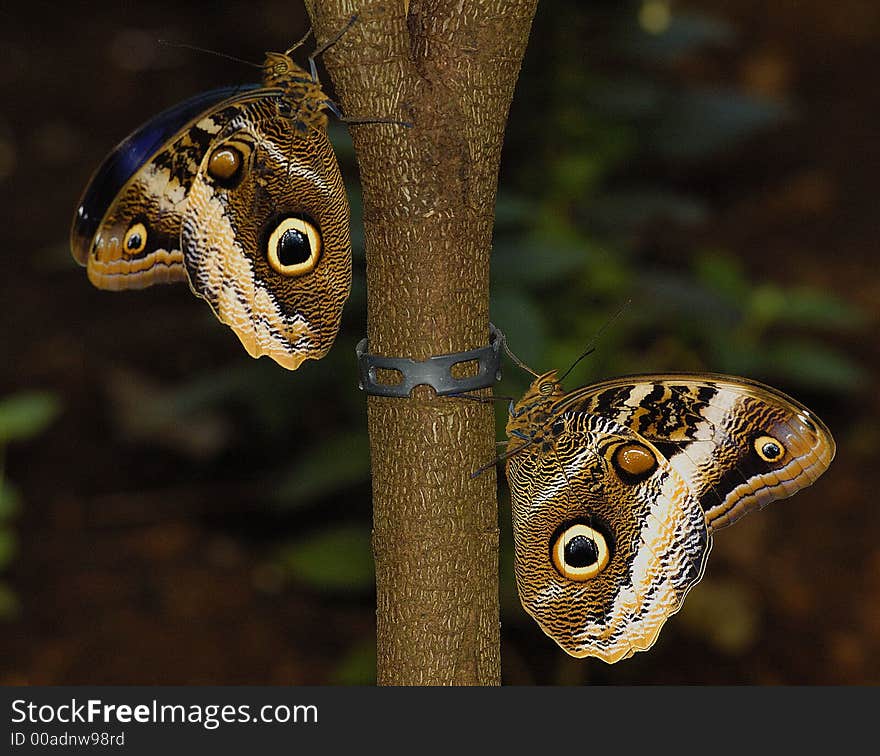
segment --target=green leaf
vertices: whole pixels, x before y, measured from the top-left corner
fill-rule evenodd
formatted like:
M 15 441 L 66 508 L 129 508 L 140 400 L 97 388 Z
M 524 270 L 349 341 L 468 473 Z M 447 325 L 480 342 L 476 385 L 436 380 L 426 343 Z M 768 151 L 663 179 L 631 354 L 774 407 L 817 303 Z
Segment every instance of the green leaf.
M 590 199 L 585 208 L 585 215 L 590 221 L 592 229 L 607 229 L 612 233 L 631 233 L 633 229 L 638 229 L 648 222 L 657 219 L 668 219 L 679 225 L 694 225 L 704 222 L 706 217 L 706 206 L 696 198 L 658 187 L 647 187 L 642 189 L 625 190 L 605 193 Z
M 496 229 L 514 226 L 524 226 L 530 221 L 534 205 L 534 200 L 518 195 L 506 193 L 500 188 L 496 201 L 495 212 Z
M 0 528 L 0 571 L 5 570 L 13 560 L 17 552 L 17 539 L 13 531 L 7 528 Z
M 334 436 L 314 445 L 300 455 L 294 466 L 287 471 L 276 490 L 274 498 L 277 503 L 285 507 L 298 507 L 337 491 L 369 479 L 370 471 L 369 442 L 366 432 L 354 431 Z
M 312 535 L 282 548 L 278 556 L 278 564 L 283 573 L 294 579 L 317 589 L 350 592 L 367 592 L 374 587 L 374 569 L 369 527 L 353 525 L 342 525 Z
M 0 479 L 0 522 L 8 520 L 16 516 L 20 510 L 21 498 L 19 492 L 10 482 Z
M 710 356 L 708 362 L 715 371 L 734 375 L 747 376 L 753 376 L 768 372 L 770 368 L 768 364 L 769 351 L 767 345 L 761 342 L 734 338 L 725 337 L 723 333 L 714 332 L 709 328 L 707 344 Z
M 726 279 L 727 272 L 722 270 L 712 272 L 720 277 L 717 283 L 702 283 L 692 277 L 662 270 L 649 270 L 638 275 L 638 285 L 634 288 L 636 305 L 626 315 L 626 319 L 640 324 L 642 329 L 657 331 L 656 324 L 661 322 L 664 332 L 681 334 L 678 338 L 686 338 L 695 331 L 705 331 L 725 341 L 729 338 L 730 331 L 740 320 L 741 301 L 732 294 L 739 287 L 730 279 Z M 722 295 L 718 288 L 730 287 L 730 293 Z
M 60 403 L 55 395 L 47 392 L 29 391 L 15 394 L 0 401 L 0 444 L 30 438 L 43 432 L 55 418 L 60 410 Z
M 494 283 L 511 283 L 531 287 L 556 282 L 570 276 L 572 272 L 584 266 L 585 262 L 595 254 L 591 244 L 587 242 L 564 240 L 545 235 L 533 235 L 526 239 L 510 240 L 500 239 L 496 242 L 492 255 L 492 275 Z
M 644 116 L 655 111 L 661 102 L 662 90 L 657 81 L 648 78 L 629 75 L 599 80 L 589 85 L 584 94 L 584 103 L 592 108 L 596 108 L 615 119 L 630 119 Z
M 620 31 L 620 43 L 623 51 L 640 58 L 655 60 L 671 60 L 708 46 L 729 45 L 735 38 L 735 31 L 729 24 L 714 17 L 700 14 L 679 12 L 671 14 L 668 25 L 662 31 L 656 32 L 628 25 Z

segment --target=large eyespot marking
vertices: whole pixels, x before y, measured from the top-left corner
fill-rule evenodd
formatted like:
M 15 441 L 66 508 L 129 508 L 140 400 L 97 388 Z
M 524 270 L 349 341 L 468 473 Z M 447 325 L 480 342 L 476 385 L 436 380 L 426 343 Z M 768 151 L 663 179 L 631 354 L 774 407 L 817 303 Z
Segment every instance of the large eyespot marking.
M 297 276 L 312 272 L 321 254 L 321 236 L 318 227 L 306 218 L 295 216 L 281 219 L 276 225 L 269 235 L 266 250 L 269 263 L 275 271 L 286 276 Z
M 642 444 L 632 442 L 623 444 L 617 447 L 612 454 L 611 461 L 617 473 L 623 482 L 631 484 L 640 482 L 650 477 L 657 468 L 658 462 L 654 452 Z
M 142 252 L 146 248 L 147 240 L 147 231 L 145 225 L 141 222 L 136 222 L 126 231 L 123 241 L 123 247 L 126 254 L 131 255 L 136 255 Z
M 753 445 L 755 451 L 762 460 L 769 463 L 774 463 L 779 461 L 785 454 L 785 448 L 783 444 L 774 437 L 767 435 L 763 435 L 756 438 Z
M 208 159 L 207 166 L 207 174 L 224 188 L 232 188 L 238 185 L 243 177 L 245 160 L 244 156 L 240 150 L 236 147 L 227 144 L 219 147 L 212 152 Z
M 554 566 L 563 577 L 578 582 L 583 582 L 591 579 L 597 575 L 607 566 L 610 556 L 610 549 L 606 538 L 601 532 L 584 523 L 575 523 L 564 527 L 551 544 L 551 556 Z

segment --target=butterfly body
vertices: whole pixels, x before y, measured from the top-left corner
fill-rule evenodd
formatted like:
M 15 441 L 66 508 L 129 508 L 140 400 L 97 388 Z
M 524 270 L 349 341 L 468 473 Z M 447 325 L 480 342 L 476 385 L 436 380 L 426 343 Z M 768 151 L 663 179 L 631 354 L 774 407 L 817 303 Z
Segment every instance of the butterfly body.
M 252 356 L 268 355 L 283 366 L 294 370 L 305 359 L 322 357 L 333 343 L 351 283 L 351 252 L 348 205 L 338 164 L 326 133 L 328 100 L 316 79 L 284 53 L 268 53 L 261 86 L 227 88 L 200 95 L 159 115 L 119 145 L 95 173 L 80 202 L 71 231 L 71 251 L 96 287 L 113 290 L 142 288 L 159 283 L 188 281 L 194 293 L 208 302 L 217 317 L 231 327 Z
M 829 465 L 836 449 L 828 429 L 803 406 L 772 388 L 745 379 L 709 374 L 627 376 L 565 393 L 554 372 L 539 376 L 512 410 L 508 424 L 507 475 L 512 497 L 517 585 L 523 606 L 561 647 L 574 657 L 593 656 L 612 663 L 652 646 L 666 620 L 680 608 L 687 593 L 702 577 L 714 533 L 749 512 L 813 483 Z

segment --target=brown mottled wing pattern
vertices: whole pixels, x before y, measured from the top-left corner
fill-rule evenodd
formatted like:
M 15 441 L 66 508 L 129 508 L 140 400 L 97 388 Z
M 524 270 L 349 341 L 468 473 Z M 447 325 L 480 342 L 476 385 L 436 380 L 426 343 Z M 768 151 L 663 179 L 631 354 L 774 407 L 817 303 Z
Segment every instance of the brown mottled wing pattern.
M 203 93 L 157 115 L 116 147 L 93 175 L 74 214 L 70 240 L 73 257 L 88 268 L 89 281 L 103 289 L 140 289 L 154 284 L 188 280 L 193 291 L 208 302 L 219 319 L 231 327 L 252 356 L 268 355 L 287 369 L 296 369 L 304 359 L 319 359 L 329 350 L 338 330 L 342 308 L 351 288 L 351 259 L 348 204 L 338 164 L 326 134 L 326 109 L 332 107 L 313 71 L 306 71 L 294 62 L 289 53 L 266 53 L 262 86 L 230 87 Z
M 507 461 L 507 476 L 512 495 L 517 585 L 522 604 L 550 637 L 572 656 L 595 656 L 610 664 L 652 646 L 665 620 L 680 608 L 687 592 L 701 577 L 711 543 L 704 515 L 696 496 L 678 472 L 632 430 L 607 418 L 574 411 L 559 415 L 553 425 L 552 438 L 527 447 Z M 606 567 L 596 576 L 581 583 L 569 580 L 555 567 L 548 553 L 560 532 L 574 523 L 583 523 L 603 534 L 611 554 Z M 650 450 L 657 460 L 656 468 L 637 482 L 625 480 L 611 468 L 614 450 L 632 441 Z
M 82 237 L 78 234 L 79 224 L 74 224 L 71 245 L 75 258 L 86 267 L 90 282 L 98 288 L 112 290 L 141 289 L 155 284 L 170 283 L 186 280 L 180 241 L 181 223 L 189 192 L 203 158 L 216 136 L 256 95 L 248 94 L 231 98 L 221 107 L 208 114 L 203 114 L 184 126 L 153 155 L 121 187 L 104 214 L 93 238 Z M 134 250 L 126 246 L 127 234 L 136 222 L 143 224 L 145 240 L 143 248 Z
M 699 499 L 711 532 L 729 525 L 753 509 L 760 508 L 777 499 L 788 497 L 816 481 L 829 465 L 835 453 L 835 443 L 825 424 L 805 407 L 772 387 L 742 378 L 709 374 L 677 374 L 622 377 L 573 391 L 559 403 L 560 410 L 599 414 L 631 429 L 658 448 Z
M 507 475 L 511 491 L 517 585 L 524 608 L 561 647 L 573 656 L 594 656 L 612 664 L 652 645 L 666 619 L 680 608 L 689 589 L 701 579 L 713 533 L 752 510 L 813 483 L 827 468 L 835 453 L 834 441 L 824 424 L 803 406 L 773 388 L 742 378 L 709 374 L 626 376 L 564 393 L 554 370 L 537 378 L 509 413 Z
M 319 128 L 295 133 L 286 121 L 277 118 L 277 103 L 263 98 L 242 111 L 213 144 L 192 185 L 183 217 L 182 240 L 192 290 L 209 303 L 219 319 L 231 327 L 251 356 L 269 355 L 283 366 L 294 370 L 304 359 L 318 359 L 328 352 L 338 330 L 343 305 L 349 293 L 351 280 L 351 255 L 348 205 L 337 161 L 325 132 Z M 318 226 L 321 238 L 320 259 L 310 273 L 285 277 L 267 262 L 268 238 L 279 223 L 290 216 L 305 217 Z M 246 160 L 241 180 L 232 184 L 217 180 L 205 166 L 211 155 L 228 147 Z

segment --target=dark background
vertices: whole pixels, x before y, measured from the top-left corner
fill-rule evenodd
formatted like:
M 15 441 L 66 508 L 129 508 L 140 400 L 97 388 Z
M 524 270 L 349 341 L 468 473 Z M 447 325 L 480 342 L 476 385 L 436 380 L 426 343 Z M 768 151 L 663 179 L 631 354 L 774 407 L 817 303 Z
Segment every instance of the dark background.
M 877 207 L 880 6 L 868 0 L 776 2 L 571 2 L 547 0 L 539 8 L 510 119 L 501 176 L 493 270 L 492 318 L 535 369 L 566 366 L 627 297 L 633 302 L 570 379 L 570 386 L 626 372 L 705 369 L 762 379 L 801 399 L 829 424 L 838 442 L 838 458 L 819 484 L 719 534 L 705 577 L 650 651 L 615 665 L 569 659 L 520 610 L 513 588 L 507 494 L 502 486 L 503 677 L 510 684 L 657 683 L 860 684 L 880 681 L 880 515 L 876 506 L 878 318 Z M 358 197 L 350 144 L 343 128 L 333 127 L 355 214 L 355 289 L 332 355 L 292 374 L 246 356 L 237 341 L 183 285 L 117 294 L 94 290 L 68 253 L 67 232 L 80 193 L 103 156 L 129 132 L 162 109 L 205 89 L 255 79 L 255 70 L 220 58 L 158 44 L 160 39 L 197 45 L 259 62 L 265 49 L 284 49 L 308 28 L 304 12 L 291 2 L 58 4 L 34 0 L 0 11 L 0 169 L 3 364 L 0 370 L 0 682 L 7 684 L 275 684 L 368 683 L 374 680 L 374 614 L 369 536 L 370 508 L 364 398 L 355 388 L 353 346 L 365 330 Z M 528 378 L 509 365 L 500 393 L 520 393 Z

